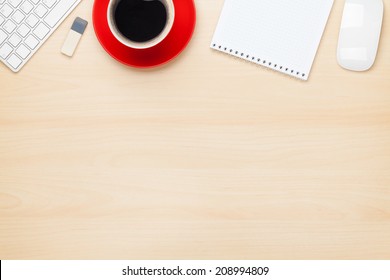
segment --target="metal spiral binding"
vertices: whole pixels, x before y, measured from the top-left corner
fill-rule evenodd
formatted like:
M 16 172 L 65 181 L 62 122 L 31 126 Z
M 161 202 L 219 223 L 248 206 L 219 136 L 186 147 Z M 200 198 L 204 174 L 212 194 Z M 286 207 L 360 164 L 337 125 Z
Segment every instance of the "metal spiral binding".
M 302 73 L 275 63 L 270 62 L 266 60 L 263 60 L 254 56 L 240 52 L 236 50 L 230 49 L 226 47 L 213 43 L 212 45 L 214 49 L 216 49 L 232 55 L 258 64 L 278 71 L 287 73 L 291 75 L 295 75 L 300 78 L 301 77 L 303 78 L 307 75 L 304 73 Z

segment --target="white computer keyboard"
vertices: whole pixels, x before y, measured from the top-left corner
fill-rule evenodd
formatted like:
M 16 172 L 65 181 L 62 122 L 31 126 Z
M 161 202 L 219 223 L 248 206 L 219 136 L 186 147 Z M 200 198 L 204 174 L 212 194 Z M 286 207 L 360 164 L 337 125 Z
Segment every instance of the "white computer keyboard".
M 79 4 L 81 0 L 0 0 L 0 60 L 14 72 L 18 72 L 61 23 L 72 10 Z

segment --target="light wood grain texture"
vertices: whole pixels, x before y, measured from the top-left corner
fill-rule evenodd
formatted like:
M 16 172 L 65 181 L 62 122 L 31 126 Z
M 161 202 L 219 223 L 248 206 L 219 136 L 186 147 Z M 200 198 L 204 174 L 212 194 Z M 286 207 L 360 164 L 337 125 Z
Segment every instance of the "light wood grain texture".
M 198 21 L 193 40 L 183 54 L 170 64 L 154 70 L 141 71 L 122 66 L 105 53 L 94 35 L 91 17 L 93 1 L 84 0 L 19 74 L 15 74 L 0 64 L 0 259 L 378 259 L 390 259 L 390 17 L 386 16 L 377 63 L 368 73 L 354 73 L 343 70 L 337 65 L 335 53 L 344 1 L 336 0 L 309 82 L 302 82 L 210 50 L 209 45 L 223 4 L 222 0 L 196 0 Z M 70 59 L 60 54 L 62 43 L 76 14 L 91 22 L 74 57 Z M 386 9 L 390 7 L 390 0 L 385 0 Z

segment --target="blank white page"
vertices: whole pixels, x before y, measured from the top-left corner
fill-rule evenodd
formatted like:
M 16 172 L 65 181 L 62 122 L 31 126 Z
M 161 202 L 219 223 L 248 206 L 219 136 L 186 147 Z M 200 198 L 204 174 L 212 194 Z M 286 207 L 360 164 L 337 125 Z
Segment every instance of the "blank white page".
M 307 80 L 323 33 L 333 4 L 333 0 L 225 0 L 224 6 L 211 44 L 211 48 L 242 58 L 303 80 Z

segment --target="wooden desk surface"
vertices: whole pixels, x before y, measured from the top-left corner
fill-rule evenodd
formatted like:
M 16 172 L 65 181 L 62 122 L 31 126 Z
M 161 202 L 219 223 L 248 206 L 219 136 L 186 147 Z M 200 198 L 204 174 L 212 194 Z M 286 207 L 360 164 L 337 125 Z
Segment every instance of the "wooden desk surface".
M 98 43 L 92 28 L 91 13 L 93 1 L 84 1 L 18 75 L 0 64 L 0 259 L 270 259 L 390 259 L 390 18 L 386 15 L 378 59 L 374 68 L 366 73 L 354 73 L 343 70 L 337 65 L 335 54 L 343 4 L 342 0 L 336 0 L 309 82 L 302 82 L 212 51 L 208 48 L 224 0 L 197 0 L 198 23 L 192 42 L 180 57 L 165 67 L 148 71 L 140 71 L 125 67 L 110 58 Z M 60 47 L 75 16 L 85 17 L 90 23 L 74 57 L 70 59 L 60 54 Z M 390 8 L 390 0 L 385 0 L 386 7 Z

